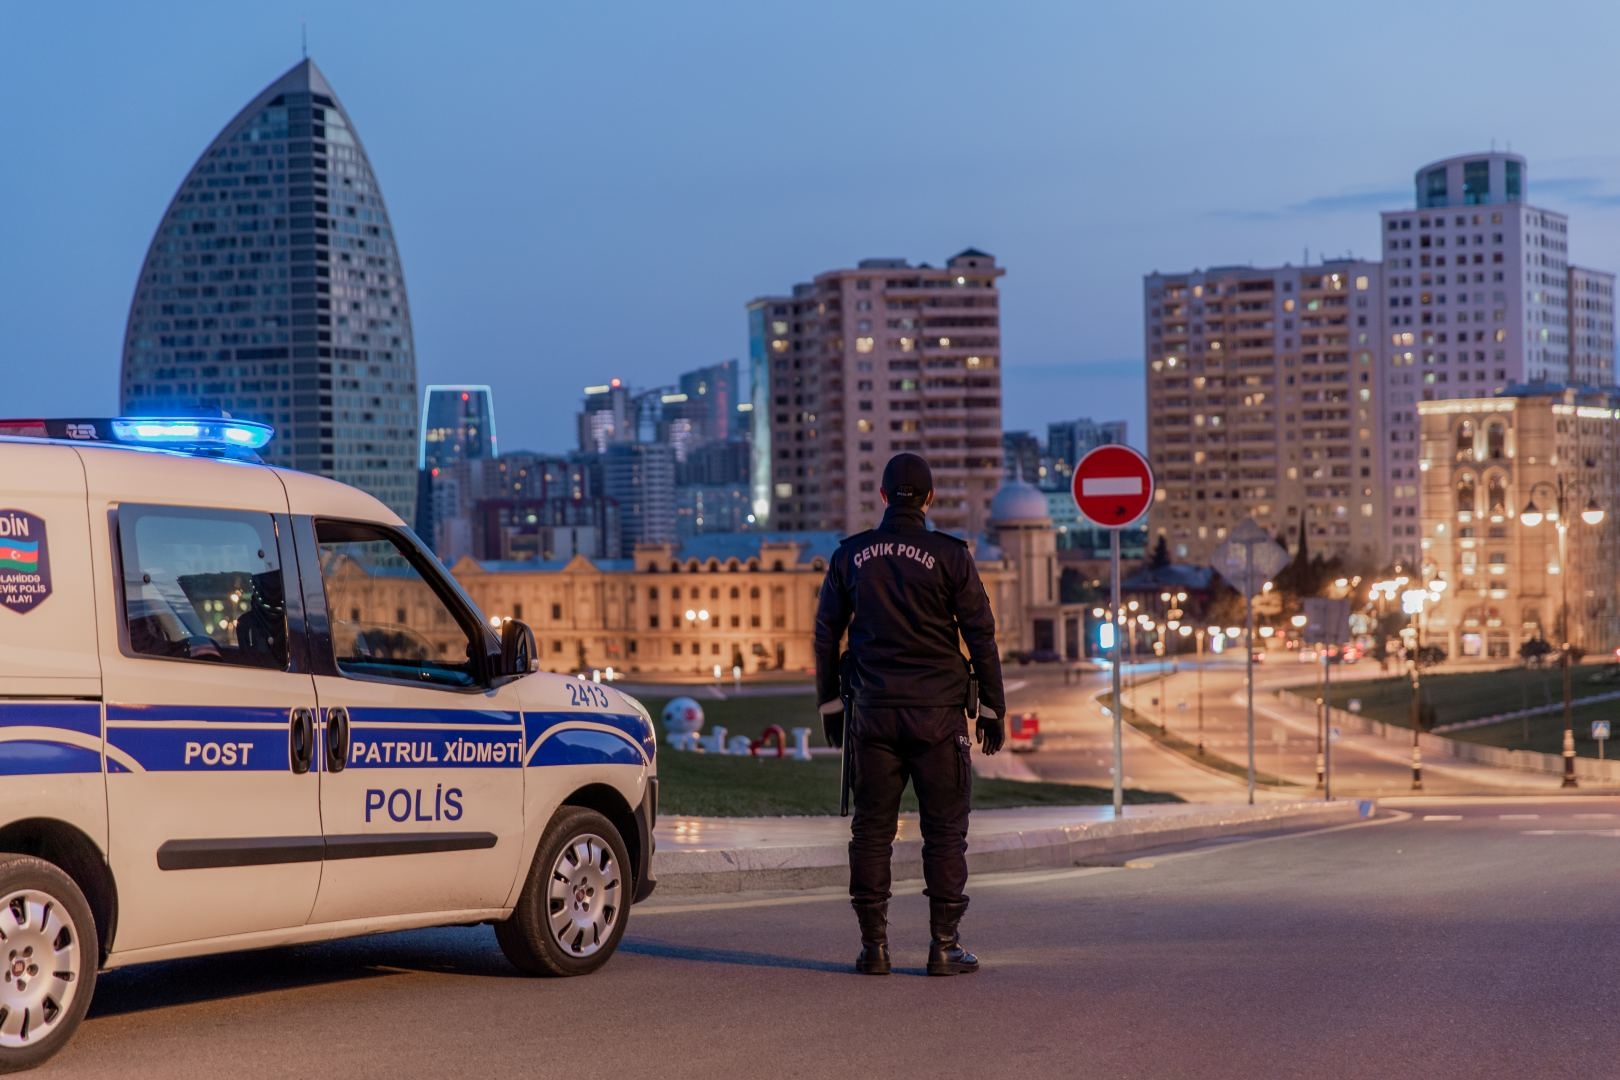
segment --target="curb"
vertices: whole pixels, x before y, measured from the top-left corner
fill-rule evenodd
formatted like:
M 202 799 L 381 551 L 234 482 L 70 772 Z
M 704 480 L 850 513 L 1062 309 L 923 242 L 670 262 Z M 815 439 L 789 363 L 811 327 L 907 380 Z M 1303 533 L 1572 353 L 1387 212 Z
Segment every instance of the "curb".
M 1376 804 L 1371 800 L 1271 804 L 1148 817 L 1122 819 L 971 837 L 968 856 L 970 874 L 1071 867 L 1106 858 L 1164 846 L 1264 831 L 1285 826 L 1347 823 L 1372 816 Z M 808 889 L 845 884 L 848 880 L 847 846 L 840 842 L 804 846 L 656 852 L 655 867 L 659 895 L 696 895 Z M 921 840 L 908 838 L 894 843 L 893 873 L 895 882 L 922 880 Z

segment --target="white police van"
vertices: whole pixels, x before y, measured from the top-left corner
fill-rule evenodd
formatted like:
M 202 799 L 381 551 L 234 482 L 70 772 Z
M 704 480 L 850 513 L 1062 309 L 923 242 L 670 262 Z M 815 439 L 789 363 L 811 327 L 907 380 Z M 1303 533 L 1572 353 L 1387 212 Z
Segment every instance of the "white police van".
M 497 633 L 394 513 L 372 497 L 332 481 L 257 463 L 270 429 L 221 417 L 164 420 L 0 421 L 0 1072 L 33 1066 L 62 1048 L 87 1010 L 98 971 L 136 963 L 443 924 L 491 922 L 504 953 L 524 972 L 575 976 L 601 967 L 623 937 L 630 904 L 649 896 L 657 792 L 654 727 L 643 706 L 612 688 L 533 671 L 534 635 L 512 620 Z

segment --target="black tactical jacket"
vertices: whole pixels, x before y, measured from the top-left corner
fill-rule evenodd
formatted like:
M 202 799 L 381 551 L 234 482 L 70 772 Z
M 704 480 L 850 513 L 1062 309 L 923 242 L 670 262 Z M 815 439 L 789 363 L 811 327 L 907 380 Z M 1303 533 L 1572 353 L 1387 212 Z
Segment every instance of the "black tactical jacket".
M 968 664 L 959 644 L 964 640 L 979 682 L 979 700 L 998 716 L 1005 716 L 1005 697 L 993 613 L 966 542 L 946 534 L 927 530 L 922 510 L 890 507 L 877 528 L 846 538 L 834 554 L 820 593 L 814 640 L 819 704 L 839 699 L 838 649 L 847 627 L 852 683 L 856 703 L 877 706 L 967 706 Z

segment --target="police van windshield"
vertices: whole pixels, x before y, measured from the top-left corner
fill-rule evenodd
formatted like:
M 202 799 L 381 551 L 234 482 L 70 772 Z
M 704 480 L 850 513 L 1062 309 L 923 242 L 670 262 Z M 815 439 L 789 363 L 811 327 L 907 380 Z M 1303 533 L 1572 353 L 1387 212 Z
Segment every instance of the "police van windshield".
M 388 530 L 369 525 L 340 522 L 316 522 L 317 540 L 336 661 L 344 674 L 461 688 L 477 684 L 477 643 L 448 604 L 413 562 L 399 537 Z

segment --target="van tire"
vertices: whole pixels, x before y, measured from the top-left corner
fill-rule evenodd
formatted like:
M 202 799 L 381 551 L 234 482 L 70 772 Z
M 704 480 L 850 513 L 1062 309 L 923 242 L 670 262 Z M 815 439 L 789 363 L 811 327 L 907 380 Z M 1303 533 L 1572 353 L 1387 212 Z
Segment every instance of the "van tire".
M 9 1011 L 6 1021 L 0 1022 L 0 1074 L 30 1069 L 43 1063 L 67 1045 L 86 1013 L 93 994 L 101 951 L 93 916 L 85 897 L 71 878 L 56 865 L 33 856 L 0 854 L 0 929 L 9 939 L 0 945 L 0 1009 Z M 63 970 L 70 974 L 70 980 L 56 980 L 51 971 L 32 961 L 43 958 L 34 951 L 39 938 L 55 925 L 52 940 L 67 958 Z M 22 1039 L 11 1013 L 20 1008 L 28 1014 L 31 1036 Z M 71 996 L 64 1006 L 60 1000 L 66 987 L 71 987 Z M 22 964 L 20 980 L 13 972 L 17 964 Z M 41 1022 L 48 1028 L 43 1035 L 39 1034 Z
M 626 927 L 635 884 L 628 853 L 620 833 L 606 817 L 590 809 L 566 805 L 559 808 L 543 834 L 517 904 L 509 918 L 495 924 L 496 938 L 505 956 L 525 974 L 560 977 L 590 974 L 605 964 L 617 947 Z

